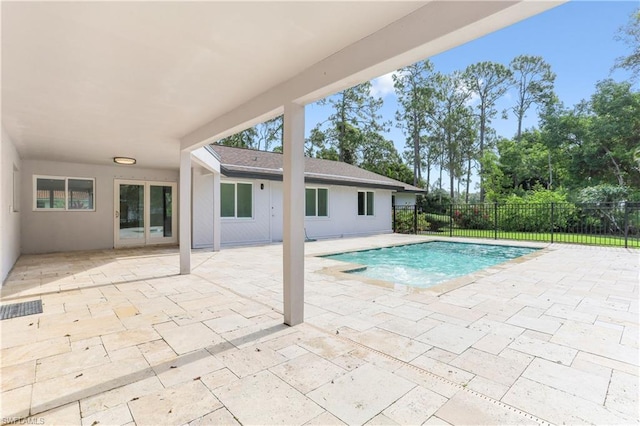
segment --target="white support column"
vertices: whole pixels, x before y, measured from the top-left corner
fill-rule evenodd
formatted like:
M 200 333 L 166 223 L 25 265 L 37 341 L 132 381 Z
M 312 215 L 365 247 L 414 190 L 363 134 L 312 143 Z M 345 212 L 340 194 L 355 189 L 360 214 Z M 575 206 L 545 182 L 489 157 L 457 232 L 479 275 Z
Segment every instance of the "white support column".
M 179 205 L 179 236 L 180 258 L 180 274 L 191 274 L 191 227 L 192 181 L 191 154 L 189 150 L 185 150 L 180 152 L 180 162 Z
M 220 173 L 213 172 L 213 177 L 213 251 L 220 251 L 221 231 L 221 215 L 220 210 L 221 190 L 220 185 L 221 181 L 221 177 Z
M 305 196 L 304 173 L 304 106 L 288 102 L 284 107 L 284 113 L 283 152 L 284 156 L 283 173 L 283 211 L 284 215 L 283 246 L 284 281 L 283 285 L 284 317 L 285 324 L 292 326 L 302 323 L 304 319 L 304 202 Z

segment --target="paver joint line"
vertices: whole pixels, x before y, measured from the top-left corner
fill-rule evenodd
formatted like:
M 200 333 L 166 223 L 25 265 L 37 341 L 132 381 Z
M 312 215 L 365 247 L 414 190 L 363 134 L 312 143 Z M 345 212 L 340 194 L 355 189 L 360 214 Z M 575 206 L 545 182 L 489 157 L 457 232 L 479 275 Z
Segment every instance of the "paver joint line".
M 543 426 L 552 426 L 552 423 L 539 418 L 512 406 L 485 395 L 479 393 L 464 386 L 419 367 L 396 358 L 385 353 L 340 335 L 335 335 L 324 329 L 311 324 L 307 324 L 312 328 L 342 340 L 366 350 L 403 365 L 430 376 L 438 380 L 448 384 L 466 392 L 491 402 L 494 404 L 528 418 Z

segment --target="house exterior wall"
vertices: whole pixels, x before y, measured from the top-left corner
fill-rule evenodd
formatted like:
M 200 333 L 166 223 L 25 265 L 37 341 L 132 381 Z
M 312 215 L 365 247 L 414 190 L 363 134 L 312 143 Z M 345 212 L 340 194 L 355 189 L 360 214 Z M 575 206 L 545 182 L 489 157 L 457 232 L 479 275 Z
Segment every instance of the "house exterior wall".
M 213 247 L 214 222 L 213 215 L 213 193 L 214 187 L 212 174 L 199 167 L 193 169 L 192 180 L 192 246 L 196 248 Z
M 108 166 L 36 160 L 27 160 L 22 162 L 21 221 L 21 234 L 22 252 L 26 254 L 65 251 L 99 249 L 107 249 L 114 247 L 114 179 L 124 179 L 178 182 L 178 170 L 149 169 L 133 166 Z M 33 211 L 33 175 L 45 175 L 67 177 L 80 177 L 95 178 L 95 211 Z
M 21 193 L 20 186 L 22 181 L 20 171 L 22 168 L 22 163 L 19 155 L 13 143 L 4 130 L 2 128 L 1 137 L 0 155 L 1 159 L 1 179 L 0 196 L 2 211 L 0 218 L 1 225 L 0 230 L 1 239 L 0 248 L 0 273 L 1 281 L 3 283 L 21 253 L 20 240 L 20 228 L 22 210 L 19 202 Z
M 357 216 L 357 187 L 307 184 L 306 187 L 327 188 L 329 196 L 329 217 L 305 217 L 305 227 L 308 238 L 335 238 L 392 232 L 391 225 L 391 191 L 379 189 L 360 189 L 375 192 L 374 216 Z M 221 218 L 221 242 L 223 246 L 231 246 L 249 244 L 263 244 L 282 241 L 283 236 L 282 193 L 282 181 L 222 179 L 222 182 L 249 182 L 253 184 L 253 217 L 249 219 L 239 219 Z M 212 208 L 213 178 L 210 174 L 206 175 L 194 172 L 193 191 L 193 247 L 198 248 L 211 247 L 213 243 Z
M 309 238 L 335 238 L 384 233 L 391 232 L 391 198 L 392 192 L 389 190 L 351 187 L 347 186 L 327 186 L 317 185 L 317 187 L 324 187 L 329 189 L 329 217 L 305 217 L 305 224 L 306 233 Z M 374 191 L 374 216 L 358 216 L 358 209 L 357 202 L 359 189 L 363 191 Z M 308 184 L 307 187 L 316 187 L 316 185 Z
M 416 195 L 412 193 L 396 193 L 394 194 L 395 198 L 395 206 L 412 206 L 416 204 Z
M 231 182 L 237 182 L 252 183 L 253 199 L 253 218 L 221 218 L 221 245 L 235 245 L 268 243 L 272 241 L 270 232 L 271 220 L 271 186 L 272 182 L 265 180 L 239 179 L 232 179 L 222 178 L 220 183 Z M 261 184 L 264 186 L 261 190 Z

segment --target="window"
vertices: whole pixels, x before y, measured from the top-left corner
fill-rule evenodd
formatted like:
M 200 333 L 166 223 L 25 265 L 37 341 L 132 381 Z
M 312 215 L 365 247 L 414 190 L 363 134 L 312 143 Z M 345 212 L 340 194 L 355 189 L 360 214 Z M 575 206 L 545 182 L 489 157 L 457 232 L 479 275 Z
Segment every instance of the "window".
M 358 216 L 374 216 L 374 192 L 370 191 L 358 191 Z
M 252 218 L 252 197 L 253 192 L 251 183 L 221 183 L 221 217 L 226 218 Z
M 38 176 L 34 176 L 34 210 L 61 211 L 95 211 L 94 201 L 95 197 L 94 191 L 95 183 L 95 179 L 91 178 L 81 178 Z
M 305 193 L 305 216 L 310 217 L 328 217 L 328 189 L 324 188 L 306 188 Z

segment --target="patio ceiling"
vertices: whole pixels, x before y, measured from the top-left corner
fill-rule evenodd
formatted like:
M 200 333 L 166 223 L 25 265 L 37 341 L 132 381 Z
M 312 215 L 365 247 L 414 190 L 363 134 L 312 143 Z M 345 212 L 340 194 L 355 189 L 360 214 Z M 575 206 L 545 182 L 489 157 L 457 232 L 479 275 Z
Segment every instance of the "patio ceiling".
M 178 167 L 180 146 L 193 147 L 206 139 L 246 126 L 278 112 L 283 96 L 306 103 L 452 47 L 557 5 L 552 2 L 452 2 L 17 2 L 2 2 L 2 125 L 15 144 L 22 158 L 102 164 L 110 164 L 114 156 L 134 156 L 142 167 Z M 374 38 L 405 33 L 391 40 Z

